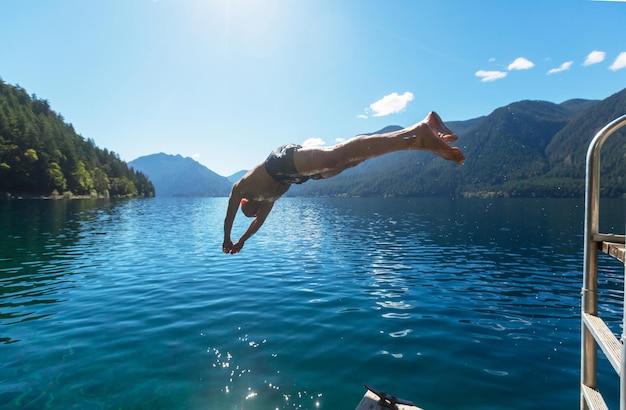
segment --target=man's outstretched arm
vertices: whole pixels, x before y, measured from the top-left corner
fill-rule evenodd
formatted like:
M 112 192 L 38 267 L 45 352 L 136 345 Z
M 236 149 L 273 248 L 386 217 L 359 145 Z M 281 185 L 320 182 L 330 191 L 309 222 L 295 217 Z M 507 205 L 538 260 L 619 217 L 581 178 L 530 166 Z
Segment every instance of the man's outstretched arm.
M 231 233 L 234 220 L 240 204 L 241 198 L 237 191 L 237 185 L 234 185 L 231 191 L 228 204 L 226 216 L 224 222 L 224 238 L 223 245 L 222 249 L 224 253 L 231 253 L 233 248 L 233 244 L 231 238 Z
M 250 224 L 247 230 L 237 242 L 232 247 L 230 253 L 233 254 L 240 252 L 243 247 L 245 242 L 253 235 L 254 235 L 263 224 L 273 207 L 274 202 L 263 202 L 260 207 L 254 220 Z

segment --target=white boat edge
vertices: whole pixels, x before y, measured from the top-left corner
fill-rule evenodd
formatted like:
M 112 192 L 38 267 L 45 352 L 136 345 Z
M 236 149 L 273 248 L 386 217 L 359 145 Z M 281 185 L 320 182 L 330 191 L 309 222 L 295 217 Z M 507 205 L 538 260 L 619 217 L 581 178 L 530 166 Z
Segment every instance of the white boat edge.
M 370 390 L 367 390 L 363 397 L 361 401 L 358 405 L 355 410 L 387 410 L 391 409 L 404 410 L 424 410 L 420 408 L 413 405 L 397 404 L 396 403 L 395 407 L 385 406 L 380 403 L 381 398 L 377 394 Z

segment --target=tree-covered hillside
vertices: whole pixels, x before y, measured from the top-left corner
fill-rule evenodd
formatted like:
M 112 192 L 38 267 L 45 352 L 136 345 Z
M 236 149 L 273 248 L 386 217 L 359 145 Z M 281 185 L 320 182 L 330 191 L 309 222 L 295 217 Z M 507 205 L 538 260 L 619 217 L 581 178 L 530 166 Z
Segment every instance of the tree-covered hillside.
M 626 88 L 594 105 L 575 117 L 562 129 L 556 134 L 545 150 L 550 164 L 549 176 L 563 180 L 576 181 L 583 181 L 585 174 L 585 167 L 587 150 L 590 143 L 595 134 L 612 121 L 626 114 Z M 601 195 L 606 196 L 622 196 L 626 191 L 626 182 L 624 173 L 626 168 L 626 129 L 622 128 L 605 141 L 601 151 Z
M 52 110 L 46 100 L 31 96 L 21 87 L 5 84 L 0 78 L 0 191 L 3 195 L 50 196 L 62 195 L 67 197 L 77 195 L 115 197 L 154 196 L 154 187 L 144 174 L 135 171 L 119 158 L 114 152 L 98 148 L 93 141 L 77 134 L 72 125 L 65 122 L 63 117 Z
M 464 137 L 466 146 L 464 150 L 467 160 L 463 169 L 463 184 L 462 191 L 468 193 L 496 191 L 513 193 L 520 181 L 538 181 L 548 172 L 549 165 L 545 150 L 555 134 L 565 126 L 572 117 L 572 111 L 557 104 L 543 101 L 522 101 L 497 109 L 469 133 Z

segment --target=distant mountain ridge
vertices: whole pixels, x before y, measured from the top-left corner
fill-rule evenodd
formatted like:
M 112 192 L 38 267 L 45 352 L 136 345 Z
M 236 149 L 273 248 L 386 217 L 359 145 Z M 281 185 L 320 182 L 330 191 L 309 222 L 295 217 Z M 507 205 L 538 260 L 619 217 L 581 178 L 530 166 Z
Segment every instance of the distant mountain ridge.
M 243 170 L 241 171 L 240 171 L 227 177 L 227 178 L 231 183 L 235 183 L 236 182 L 248 172 L 247 170 Z
M 626 113 L 626 89 L 603 100 L 572 99 L 559 104 L 543 101 L 518 101 L 497 109 L 488 115 L 464 121 L 454 121 L 446 123 L 459 137 L 457 144 L 468 158 L 462 167 L 422 151 L 401 151 L 369 160 L 328 180 L 311 181 L 291 187 L 288 196 L 406 197 L 417 196 L 510 196 L 579 197 L 583 195 L 586 150 L 595 133 L 608 123 Z M 228 196 L 231 187 L 246 171 L 241 171 L 227 178 L 218 175 L 191 159 L 162 154 L 131 160 L 131 165 L 150 177 L 159 196 L 170 195 Z M 607 141 L 602 152 L 602 196 L 626 196 L 626 185 L 623 174 L 626 145 L 624 141 L 626 130 L 622 130 Z M 391 125 L 377 132 L 394 131 L 402 127 Z
M 141 157 L 129 162 L 129 165 L 147 175 L 155 186 L 156 196 L 228 196 L 232 183 L 226 178 L 217 174 L 191 158 L 178 155 L 170 155 L 163 153 L 159 153 Z

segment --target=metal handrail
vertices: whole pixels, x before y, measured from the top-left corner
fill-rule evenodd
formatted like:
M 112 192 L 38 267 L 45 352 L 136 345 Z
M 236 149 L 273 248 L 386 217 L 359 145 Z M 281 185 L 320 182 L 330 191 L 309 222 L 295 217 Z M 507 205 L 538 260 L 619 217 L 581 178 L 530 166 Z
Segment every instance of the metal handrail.
M 620 128 L 626 125 L 626 114 L 614 120 L 599 131 L 592 140 L 587 151 L 586 164 L 585 199 L 584 248 L 582 306 L 582 312 L 597 316 L 598 310 L 597 279 L 598 260 L 597 256 L 598 248 L 596 238 L 600 235 L 599 230 L 600 167 L 600 151 L 607 138 Z M 595 339 L 583 323 L 581 339 L 582 348 L 581 373 L 581 385 L 597 389 L 597 348 Z M 620 409 L 626 410 L 626 377 L 620 376 Z M 581 391 L 581 409 L 588 409 L 586 402 Z M 626 354 L 622 354 L 621 368 L 625 369 Z M 624 327 L 626 330 L 626 307 L 625 305 L 623 320 Z M 622 333 L 621 339 L 623 347 L 626 335 Z

